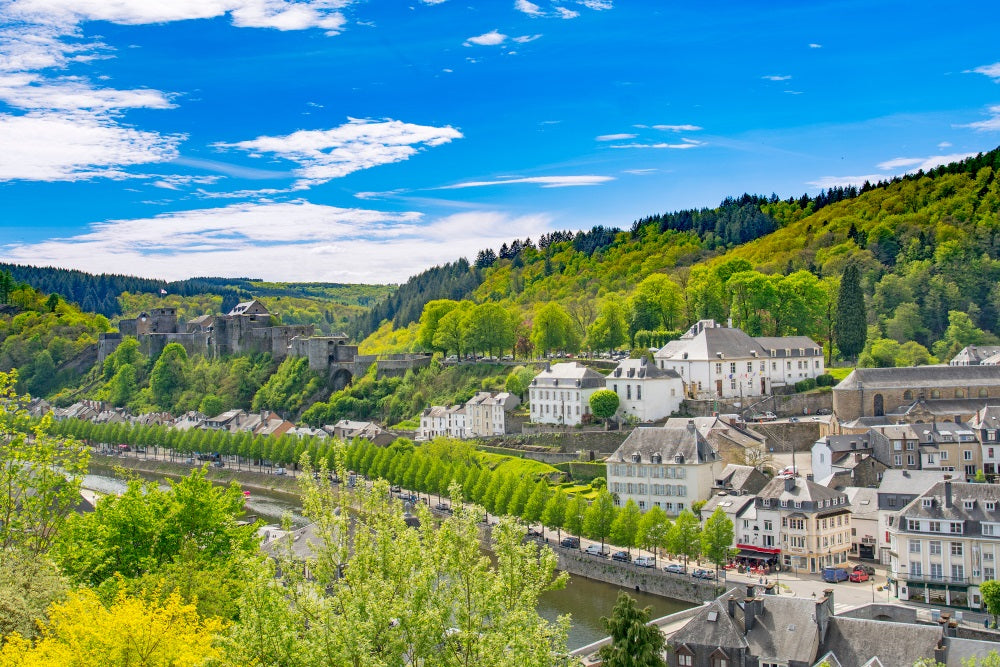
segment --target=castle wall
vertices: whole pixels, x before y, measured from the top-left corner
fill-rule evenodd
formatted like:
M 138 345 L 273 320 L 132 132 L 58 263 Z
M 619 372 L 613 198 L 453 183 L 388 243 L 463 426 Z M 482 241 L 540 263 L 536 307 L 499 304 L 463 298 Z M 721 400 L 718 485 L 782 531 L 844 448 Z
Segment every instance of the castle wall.
M 102 364 L 108 356 L 114 352 L 121 343 L 124 337 L 122 333 L 103 333 L 99 334 L 99 338 L 97 347 L 98 353 L 98 363 Z

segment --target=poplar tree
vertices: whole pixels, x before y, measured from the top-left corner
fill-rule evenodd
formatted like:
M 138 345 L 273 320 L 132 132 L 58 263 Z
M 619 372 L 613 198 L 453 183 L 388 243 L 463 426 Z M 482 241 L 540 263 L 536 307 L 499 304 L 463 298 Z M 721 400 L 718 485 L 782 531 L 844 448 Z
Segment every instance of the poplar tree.
M 602 623 L 611 636 L 612 642 L 602 647 L 599 652 L 604 667 L 665 667 L 666 663 L 663 657 L 666 641 L 658 626 L 649 626 L 650 616 L 650 606 L 643 609 L 637 608 L 635 600 L 626 593 L 620 592 L 610 617 L 602 617 Z
M 867 335 L 867 324 L 864 297 L 860 281 L 860 273 L 856 264 L 850 262 L 844 269 L 837 298 L 837 304 L 835 334 L 835 341 L 842 356 L 849 359 L 856 359 L 864 348 Z

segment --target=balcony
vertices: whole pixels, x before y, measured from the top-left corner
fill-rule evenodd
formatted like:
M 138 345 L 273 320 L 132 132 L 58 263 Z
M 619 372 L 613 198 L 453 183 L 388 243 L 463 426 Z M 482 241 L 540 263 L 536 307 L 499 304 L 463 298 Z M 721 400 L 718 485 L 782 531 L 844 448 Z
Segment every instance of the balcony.
M 969 585 L 971 580 L 967 577 L 936 576 L 926 573 L 915 575 L 903 572 L 898 572 L 897 580 L 905 581 L 911 584 L 920 583 L 940 584 L 963 585 Z

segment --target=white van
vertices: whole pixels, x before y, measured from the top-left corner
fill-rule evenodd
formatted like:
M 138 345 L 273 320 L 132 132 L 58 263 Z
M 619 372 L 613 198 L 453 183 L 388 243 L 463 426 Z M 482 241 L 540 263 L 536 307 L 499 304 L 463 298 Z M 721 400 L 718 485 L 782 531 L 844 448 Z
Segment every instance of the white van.
M 606 558 L 610 555 L 610 551 L 609 547 L 598 544 L 591 544 L 586 548 L 585 553 Z

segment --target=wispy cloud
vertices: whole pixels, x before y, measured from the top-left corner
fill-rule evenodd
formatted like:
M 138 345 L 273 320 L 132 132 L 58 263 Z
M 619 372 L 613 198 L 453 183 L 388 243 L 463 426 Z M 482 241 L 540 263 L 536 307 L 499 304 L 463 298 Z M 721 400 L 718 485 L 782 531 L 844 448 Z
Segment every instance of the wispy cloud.
M 535 34 L 533 35 L 527 35 L 519 36 L 512 38 L 512 42 L 513 41 L 520 44 L 532 42 L 542 37 L 542 34 Z
M 634 175 L 647 175 L 659 171 L 658 169 L 652 168 L 644 168 L 642 169 L 634 169 L 624 170 L 623 173 Z
M 533 17 L 543 16 L 545 14 L 538 5 L 533 3 L 528 0 L 515 0 L 514 5 L 516 10 Z
M 763 79 L 777 82 L 791 80 L 793 76 L 789 75 L 767 75 L 760 77 Z
M 101 115 L 82 112 L 69 113 L 42 111 L 33 111 L 21 116 L 0 115 L 0 180 L 74 181 L 96 178 L 124 179 L 129 177 L 122 167 L 168 161 L 177 156 L 177 147 L 184 137 L 180 135 L 166 135 L 124 127 Z
M 470 211 L 428 220 L 416 212 L 389 213 L 355 208 L 340 208 L 300 201 L 284 203 L 254 203 L 165 214 L 143 219 L 109 221 L 93 224 L 84 233 L 66 238 L 54 238 L 37 243 L 0 246 L 0 254 L 10 261 L 75 268 L 95 272 L 107 270 L 107 258 L 114 257 L 116 272 L 178 280 L 203 273 L 205 266 L 212 266 L 215 274 L 226 276 L 245 275 L 248 267 L 263 278 L 275 280 L 315 280 L 345 282 L 401 282 L 415 272 L 441 262 L 441 247 L 446 244 L 450 252 L 471 257 L 482 247 L 495 246 L 512 237 L 535 236 L 550 229 L 551 219 L 543 215 L 511 216 L 493 211 Z
M 610 147 L 622 149 L 628 148 L 651 149 L 664 149 L 685 150 L 700 147 L 706 144 L 700 141 L 684 138 L 682 138 L 680 144 L 663 142 L 651 143 L 634 143 L 613 145 Z
M 605 10 L 609 10 L 613 8 L 613 4 L 612 0 L 577 0 L 578 4 L 582 5 L 590 9 L 600 11 Z
M 891 179 L 892 177 L 916 172 L 921 170 L 926 171 L 933 169 L 940 165 L 962 160 L 975 154 L 973 153 L 958 153 L 946 155 L 938 155 L 926 157 L 899 157 L 884 161 L 876 165 L 884 173 L 879 173 L 855 176 L 825 176 L 806 184 L 811 186 L 824 189 L 832 187 L 860 186 L 867 182 L 874 183 Z
M 984 120 L 966 124 L 956 125 L 956 127 L 972 129 L 985 132 L 990 131 L 1000 131 L 1000 105 L 995 105 L 988 108 L 989 117 Z
M 806 184 L 815 188 L 824 189 L 837 187 L 862 186 L 865 182 L 876 183 L 887 178 L 886 174 L 867 174 L 869 175 L 849 176 L 825 176 L 812 181 L 807 182 Z
M 183 187 L 193 185 L 210 185 L 224 178 L 218 175 L 167 175 L 158 177 L 151 185 L 162 189 L 179 190 Z
M 577 18 L 580 14 L 579 12 L 560 6 L 556 6 L 555 10 L 560 18 L 565 19 L 572 19 Z
M 995 82 L 1000 83 L 1000 62 L 989 65 L 986 65 L 974 68 L 971 72 L 982 74 L 994 80 Z
M 615 141 L 633 139 L 637 137 L 637 134 L 623 133 L 618 133 L 616 134 L 610 134 L 602 135 L 595 137 L 595 140 L 600 142 Z
M 500 33 L 495 29 L 491 31 L 477 36 L 468 38 L 463 44 L 465 46 L 494 46 L 502 44 L 507 39 L 507 35 Z
M 99 112 L 135 108 L 166 109 L 174 106 L 163 92 L 149 89 L 119 90 L 104 88 L 95 88 L 79 78 L 64 78 L 47 81 L 37 74 L 25 72 L 0 74 L 0 100 L 13 107 L 24 109 L 42 109 L 71 111 L 84 110 Z
M 784 94 L 796 95 L 800 95 L 803 94 L 803 91 L 793 90 L 791 89 L 782 90 Z
M 670 125 L 661 124 L 657 125 L 653 125 L 652 128 L 657 130 L 675 132 L 686 132 L 699 131 L 703 129 L 702 127 L 696 125 L 686 124 Z M 639 128 L 643 126 L 635 126 Z
M 952 143 L 946 141 L 942 141 L 937 144 L 937 147 L 940 149 L 948 148 L 952 146 Z
M 348 123 L 329 130 L 303 130 L 284 136 L 262 136 L 252 140 L 214 144 L 216 148 L 248 151 L 254 157 L 268 154 L 300 165 L 292 171 L 299 179 L 294 187 L 303 188 L 324 183 L 362 169 L 405 160 L 419 151 L 421 146 L 430 147 L 439 146 L 463 137 L 461 132 L 449 126 L 441 127 L 422 126 L 394 120 L 377 122 L 350 118 Z
M 552 188 L 586 186 L 598 185 L 615 179 L 609 176 L 593 175 L 580 175 L 578 176 L 555 176 L 533 177 L 499 179 L 487 181 L 471 181 L 435 188 L 443 190 L 518 184 L 535 184 L 545 188 Z
M 809 42 L 808 47 L 812 49 L 818 49 L 822 48 L 822 44 L 816 43 L 810 43 Z

